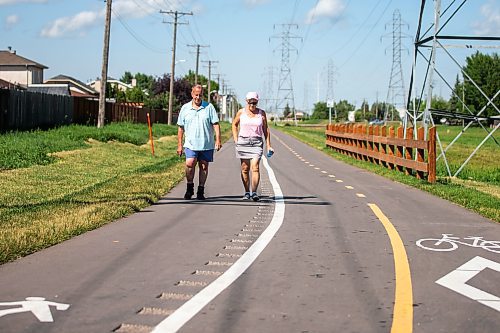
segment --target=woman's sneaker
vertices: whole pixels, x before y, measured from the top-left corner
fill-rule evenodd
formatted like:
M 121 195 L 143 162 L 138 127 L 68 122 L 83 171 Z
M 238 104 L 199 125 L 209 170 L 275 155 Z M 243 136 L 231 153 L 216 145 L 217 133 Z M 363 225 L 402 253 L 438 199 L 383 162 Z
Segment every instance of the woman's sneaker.
M 246 192 L 243 197 L 242 199 L 245 200 L 250 200 L 251 197 L 249 192 Z
M 260 199 L 258 195 L 256 194 L 258 193 L 253 192 L 251 197 L 253 201 L 259 201 Z

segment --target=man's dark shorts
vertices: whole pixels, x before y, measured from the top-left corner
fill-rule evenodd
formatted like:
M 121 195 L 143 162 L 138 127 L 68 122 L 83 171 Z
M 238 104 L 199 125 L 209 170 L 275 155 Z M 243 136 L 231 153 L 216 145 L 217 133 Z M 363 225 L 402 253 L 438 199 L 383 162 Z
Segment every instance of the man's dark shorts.
M 184 151 L 186 158 L 195 158 L 199 161 L 213 162 L 213 157 L 214 151 L 213 149 L 209 150 L 194 151 L 188 148 L 184 148 Z

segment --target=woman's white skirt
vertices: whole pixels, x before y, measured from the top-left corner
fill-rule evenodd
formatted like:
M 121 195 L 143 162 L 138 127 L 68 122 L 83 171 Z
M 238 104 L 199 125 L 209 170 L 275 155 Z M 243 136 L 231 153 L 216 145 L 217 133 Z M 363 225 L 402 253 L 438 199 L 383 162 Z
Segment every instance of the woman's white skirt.
M 263 154 L 263 144 L 264 142 L 262 137 L 243 137 L 239 136 L 236 145 L 236 157 L 240 159 L 246 159 L 261 158 Z

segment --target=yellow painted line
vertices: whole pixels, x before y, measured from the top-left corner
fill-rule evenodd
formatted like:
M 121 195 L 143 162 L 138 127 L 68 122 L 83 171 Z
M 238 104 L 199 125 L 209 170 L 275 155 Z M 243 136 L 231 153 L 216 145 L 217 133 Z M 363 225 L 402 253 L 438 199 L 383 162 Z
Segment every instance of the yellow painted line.
M 391 333 L 411 333 L 413 326 L 413 306 L 412 287 L 410 269 L 406 252 L 402 241 L 397 231 L 388 218 L 383 213 L 377 205 L 369 203 L 368 205 L 379 219 L 388 233 L 394 254 L 395 274 L 396 279 L 395 298 L 393 316 L 393 320 L 391 329 Z

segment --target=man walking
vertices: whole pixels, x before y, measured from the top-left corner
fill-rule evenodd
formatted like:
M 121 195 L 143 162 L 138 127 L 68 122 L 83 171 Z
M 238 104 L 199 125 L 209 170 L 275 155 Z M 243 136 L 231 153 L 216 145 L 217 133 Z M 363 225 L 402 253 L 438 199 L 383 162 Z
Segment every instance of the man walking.
M 199 184 L 197 191 L 196 199 L 201 200 L 205 200 L 204 192 L 205 184 L 208 174 L 209 162 L 213 162 L 214 149 L 220 150 L 222 146 L 220 139 L 220 131 L 219 120 L 214 106 L 210 103 L 202 100 L 203 89 L 201 85 L 194 85 L 191 92 L 192 100 L 182 106 L 177 122 L 178 128 L 178 142 L 177 153 L 182 157 L 183 150 L 186 157 L 185 171 L 187 182 L 187 188 L 183 199 L 191 199 L 194 194 L 194 177 L 196 164 L 198 164 L 199 172 Z M 184 144 L 181 143 L 184 135 Z

